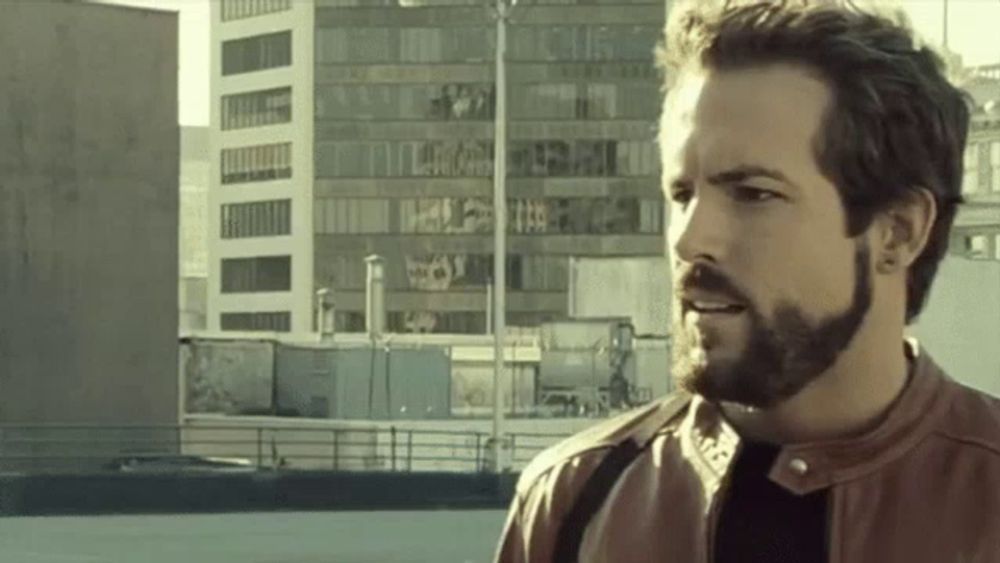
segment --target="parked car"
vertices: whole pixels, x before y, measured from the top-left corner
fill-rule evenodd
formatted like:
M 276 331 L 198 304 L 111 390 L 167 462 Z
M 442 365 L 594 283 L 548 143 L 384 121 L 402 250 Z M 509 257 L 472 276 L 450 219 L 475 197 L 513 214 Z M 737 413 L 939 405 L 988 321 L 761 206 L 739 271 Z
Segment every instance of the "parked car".
M 184 455 L 137 455 L 117 458 L 112 461 L 106 466 L 109 470 L 133 473 L 244 473 L 253 472 L 258 469 L 249 459 L 228 457 L 215 457 Z

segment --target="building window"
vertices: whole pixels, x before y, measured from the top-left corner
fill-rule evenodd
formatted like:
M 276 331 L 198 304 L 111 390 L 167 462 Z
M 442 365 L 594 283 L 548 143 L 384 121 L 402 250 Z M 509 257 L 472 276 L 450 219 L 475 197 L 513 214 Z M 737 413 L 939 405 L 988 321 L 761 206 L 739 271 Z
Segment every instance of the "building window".
M 486 312 L 470 311 L 439 312 L 423 311 L 396 311 L 387 313 L 387 329 L 392 332 L 401 333 L 434 333 L 457 334 L 482 334 L 486 332 Z
M 975 190 L 979 193 L 984 194 L 990 191 L 992 187 L 991 182 L 991 143 L 986 141 L 978 143 L 978 184 Z
M 335 255 L 322 258 L 316 257 L 317 284 L 336 290 L 355 290 L 364 289 L 366 284 L 367 267 L 364 254 L 355 255 Z M 391 262 L 387 262 L 385 267 L 389 268 L 393 267 Z
M 337 199 L 319 199 L 314 202 L 314 229 L 317 234 L 385 234 L 390 233 L 389 218 L 389 200 L 383 199 L 341 198 Z
M 979 183 L 979 150 L 978 143 L 969 142 L 966 148 L 963 161 L 964 163 L 962 193 L 969 194 L 977 192 Z
M 663 229 L 662 200 L 629 198 L 558 198 L 541 200 L 508 200 L 508 231 L 517 234 L 578 234 L 585 235 L 608 234 L 661 234 Z
M 223 42 L 222 65 L 222 72 L 224 76 L 288 66 L 292 63 L 291 42 L 291 31 L 280 32 L 232 40 Z
M 289 291 L 291 287 L 291 256 L 264 256 L 262 257 L 222 259 L 222 293 L 243 293 Z
M 241 19 L 278 12 L 290 10 L 292 0 L 221 0 L 221 17 L 222 21 L 229 21 Z
M 386 287 L 392 290 L 437 292 L 446 291 L 481 290 L 491 283 L 493 276 L 493 254 L 429 254 L 425 255 L 404 255 L 386 262 Z M 554 255 L 525 255 L 516 254 L 507 256 L 506 267 L 507 287 L 512 290 L 537 291 L 560 291 L 568 288 L 567 257 Z M 363 255 L 330 255 L 317 260 L 317 284 L 339 290 L 354 291 L 364 289 L 366 282 L 366 266 Z
M 415 291 L 439 291 L 481 289 L 490 284 L 493 277 L 493 254 L 435 254 L 431 255 L 406 255 L 402 263 L 390 267 L 387 271 L 387 285 L 395 289 Z M 536 290 L 541 291 L 566 289 L 567 285 L 565 258 L 556 256 L 509 255 L 505 261 L 506 287 L 511 290 Z
M 989 241 L 986 235 L 978 234 L 966 236 L 965 241 L 966 250 L 968 257 L 975 259 L 984 259 L 989 257 Z
M 563 84 L 548 83 L 544 84 L 525 84 L 519 95 L 511 96 L 511 117 L 517 119 L 571 119 L 576 117 L 577 90 L 578 86 L 574 84 Z
M 655 176 L 658 170 L 658 162 L 654 143 L 650 141 L 596 140 L 519 140 L 511 142 L 508 164 L 509 175 L 516 177 L 614 177 Z
M 991 151 L 990 155 L 992 186 L 992 191 L 1000 193 L 1000 140 L 991 142 Z
M 521 273 L 523 289 L 531 291 L 554 291 L 565 290 L 568 286 L 568 260 L 565 256 L 545 255 L 524 255 L 522 261 Z
M 315 0 L 317 8 L 333 8 L 356 7 L 366 8 L 387 6 L 396 7 L 402 5 L 413 7 L 448 6 L 483 6 L 483 0 L 351 0 Z M 541 0 L 532 4 L 537 5 L 607 5 L 636 4 L 657 5 L 656 0 Z
M 462 234 L 487 234 L 493 232 L 493 217 L 492 202 L 483 198 L 325 198 L 314 201 L 314 228 L 316 234 L 420 234 L 439 235 Z M 658 198 L 568 198 L 524 199 L 508 199 L 508 232 L 519 235 L 614 234 L 663 234 L 664 202 Z
M 634 141 L 618 141 L 615 146 L 616 170 L 619 176 L 657 176 L 659 172 L 659 160 L 655 145 L 652 141 Z
M 316 0 L 316 7 L 323 8 L 361 7 L 365 8 L 386 6 L 395 7 L 402 5 L 414 7 L 441 6 L 460 6 L 467 5 L 478 6 L 482 4 L 482 0 L 407 0 L 404 4 L 398 0 Z
M 492 60 L 495 40 L 492 27 L 454 26 L 435 28 L 401 27 L 343 27 L 319 29 L 316 34 L 316 63 L 321 64 L 349 63 L 353 64 L 376 63 L 431 63 L 488 62 Z
M 603 24 L 599 25 L 523 25 L 512 27 L 510 43 L 512 61 L 623 61 L 630 60 L 643 61 L 652 59 L 652 53 L 660 32 L 656 26 Z
M 225 149 L 221 150 L 221 183 L 226 184 L 267 181 L 278 179 L 286 179 L 292 177 L 291 152 L 291 142 Z
M 292 100 L 290 87 L 279 88 L 224 96 L 222 98 L 222 130 L 229 130 L 263 126 L 290 122 L 292 117 Z
M 320 84 L 316 90 L 316 119 L 359 120 L 385 119 L 402 120 L 442 120 L 446 121 L 489 120 L 493 119 L 494 93 L 492 84 L 468 83 L 446 83 L 442 84 L 382 84 L 338 85 Z
M 316 144 L 316 177 L 347 177 L 360 178 L 383 177 L 487 177 L 491 175 L 493 166 L 492 141 L 474 140 L 459 141 L 446 140 L 442 141 L 376 141 L 354 142 L 324 142 Z
M 583 120 L 594 119 L 646 119 L 656 116 L 659 110 L 659 94 L 655 82 L 635 82 L 631 83 L 595 83 L 587 84 L 565 83 L 524 84 L 511 98 L 511 116 L 515 119 L 546 119 L 550 120 L 567 119 Z
M 221 211 L 221 235 L 223 239 L 287 235 L 291 233 L 291 199 L 264 201 L 223 205 Z
M 366 331 L 365 320 L 365 315 L 363 311 L 335 311 L 335 330 L 339 332 L 356 333 Z
M 662 199 L 641 199 L 640 205 L 639 232 L 649 234 L 663 234 L 665 203 Z
M 221 329 L 225 331 L 259 331 L 290 332 L 291 312 L 240 312 L 238 313 L 222 313 L 220 317 Z

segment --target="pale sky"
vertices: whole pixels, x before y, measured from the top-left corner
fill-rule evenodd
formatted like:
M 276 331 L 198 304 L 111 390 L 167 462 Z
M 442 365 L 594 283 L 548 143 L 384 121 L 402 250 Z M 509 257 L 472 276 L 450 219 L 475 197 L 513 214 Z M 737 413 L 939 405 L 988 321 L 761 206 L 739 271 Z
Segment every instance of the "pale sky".
M 214 0 L 98 0 L 105 2 L 178 11 L 180 15 L 179 36 L 179 122 L 183 125 L 208 125 L 209 115 L 209 2 Z M 963 56 L 965 63 L 969 65 L 1000 63 L 1000 34 L 996 31 L 1000 19 L 1000 0 L 949 0 L 949 47 Z M 900 0 L 915 27 L 930 43 L 941 44 L 944 0 Z

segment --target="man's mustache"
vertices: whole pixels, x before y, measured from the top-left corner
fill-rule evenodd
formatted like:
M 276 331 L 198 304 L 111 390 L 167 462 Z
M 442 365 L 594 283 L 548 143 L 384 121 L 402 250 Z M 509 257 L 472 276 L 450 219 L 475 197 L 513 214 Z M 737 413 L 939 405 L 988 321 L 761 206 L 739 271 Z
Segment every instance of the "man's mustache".
M 675 297 L 681 299 L 686 292 L 697 291 L 713 293 L 743 304 L 750 304 L 748 300 L 734 282 L 717 270 L 703 263 L 686 266 L 680 266 L 676 270 L 674 289 Z

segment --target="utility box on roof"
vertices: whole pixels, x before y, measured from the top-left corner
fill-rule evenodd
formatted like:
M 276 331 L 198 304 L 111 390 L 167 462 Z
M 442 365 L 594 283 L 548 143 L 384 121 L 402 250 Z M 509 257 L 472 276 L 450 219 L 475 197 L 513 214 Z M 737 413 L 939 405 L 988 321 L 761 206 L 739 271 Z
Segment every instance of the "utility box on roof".
M 541 330 L 541 358 L 539 380 L 539 401 L 542 406 L 559 406 L 582 413 L 603 413 L 613 408 L 624 408 L 641 398 L 637 394 L 633 330 L 630 319 L 623 317 L 575 319 L 544 324 Z
M 377 344 L 373 347 L 329 348 L 279 345 L 277 349 L 276 369 L 278 404 L 280 411 L 315 418 L 400 420 L 442 419 L 450 417 L 451 373 L 450 360 L 443 347 L 399 348 Z
M 541 329 L 541 365 L 539 383 L 540 387 L 606 386 L 611 376 L 611 355 L 615 348 L 614 335 L 616 326 L 629 324 L 629 318 L 599 318 L 597 319 L 575 319 L 544 324 Z

